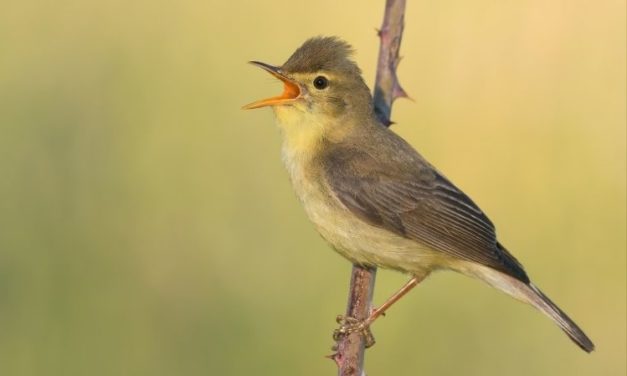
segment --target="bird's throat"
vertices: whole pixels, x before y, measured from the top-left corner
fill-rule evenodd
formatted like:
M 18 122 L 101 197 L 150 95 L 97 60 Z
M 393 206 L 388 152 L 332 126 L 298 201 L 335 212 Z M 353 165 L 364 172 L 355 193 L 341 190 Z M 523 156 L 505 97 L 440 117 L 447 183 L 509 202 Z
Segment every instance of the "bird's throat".
M 283 140 L 283 149 L 284 157 L 304 159 L 315 156 L 319 148 L 320 142 L 323 138 L 328 128 L 321 118 L 310 113 L 293 108 L 275 108 L 276 122 L 281 132 Z

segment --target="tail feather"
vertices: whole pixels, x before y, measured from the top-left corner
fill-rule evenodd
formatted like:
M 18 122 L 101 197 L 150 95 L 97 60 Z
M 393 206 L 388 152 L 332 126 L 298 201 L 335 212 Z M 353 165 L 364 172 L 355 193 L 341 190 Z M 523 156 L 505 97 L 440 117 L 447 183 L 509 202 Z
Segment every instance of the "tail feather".
M 552 319 L 570 338 L 574 342 L 585 351 L 589 353 L 593 351 L 595 347 L 593 343 L 578 325 L 540 290 L 536 286 L 531 283 L 528 284 L 529 291 L 528 295 L 533 305 Z
M 464 273 L 473 275 L 483 280 L 494 287 L 504 292 L 517 299 L 530 304 L 553 320 L 580 348 L 589 353 L 593 351 L 595 347 L 593 343 L 581 329 L 554 303 L 535 286 L 531 282 L 526 283 L 496 270 L 482 265 L 474 264 L 470 266 L 459 270 Z

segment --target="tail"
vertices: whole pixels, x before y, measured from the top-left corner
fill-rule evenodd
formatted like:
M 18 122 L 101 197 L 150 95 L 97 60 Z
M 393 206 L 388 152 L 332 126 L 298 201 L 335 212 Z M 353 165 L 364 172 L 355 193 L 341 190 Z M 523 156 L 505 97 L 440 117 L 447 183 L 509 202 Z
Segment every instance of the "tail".
M 474 264 L 471 270 L 466 269 L 467 274 L 472 274 L 498 289 L 517 299 L 530 304 L 553 320 L 580 348 L 589 353 L 593 351 L 595 347 L 593 343 L 581 329 L 554 303 L 535 286 L 531 282 L 527 283 L 523 282 L 503 273 L 491 268 L 481 265 Z
M 576 323 L 543 293 L 536 286 L 529 282 L 525 293 L 528 297 L 531 304 L 552 319 L 570 338 L 574 342 L 582 349 L 589 353 L 593 351 L 595 347 L 593 343 Z

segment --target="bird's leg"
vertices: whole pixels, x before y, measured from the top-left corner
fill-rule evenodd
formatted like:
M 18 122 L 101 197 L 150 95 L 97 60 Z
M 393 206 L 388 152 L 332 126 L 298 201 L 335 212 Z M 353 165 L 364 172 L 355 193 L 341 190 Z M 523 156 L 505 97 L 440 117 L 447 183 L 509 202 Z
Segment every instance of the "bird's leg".
M 390 308 L 393 304 L 399 300 L 405 295 L 413 288 L 424 279 L 415 276 L 407 282 L 404 286 L 389 298 L 380 306 L 372 311 L 369 317 L 365 321 L 368 326 L 373 322 L 380 316 L 385 315 L 385 311 Z
M 345 336 L 355 332 L 359 332 L 366 338 L 366 348 L 371 347 L 376 342 L 370 330 L 370 325 L 380 316 L 384 315 L 386 311 L 390 307 L 424 279 L 424 277 L 415 276 L 410 280 L 399 290 L 389 298 L 380 306 L 377 308 L 373 309 L 368 318 L 364 320 L 359 320 L 353 317 L 339 315 L 336 320 L 340 326 L 339 328 L 334 331 L 333 338 L 337 341 Z

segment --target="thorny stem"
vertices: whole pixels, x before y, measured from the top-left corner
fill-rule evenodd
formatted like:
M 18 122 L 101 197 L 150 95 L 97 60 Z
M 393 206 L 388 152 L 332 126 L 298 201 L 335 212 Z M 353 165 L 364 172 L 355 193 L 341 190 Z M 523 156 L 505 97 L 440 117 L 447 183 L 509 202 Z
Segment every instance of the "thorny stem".
M 404 25 L 405 0 L 386 0 L 386 8 L 382 26 L 378 33 L 381 41 L 380 45 L 378 62 L 374 93 L 374 102 L 375 112 L 382 123 L 387 126 L 393 123 L 390 119 L 391 114 L 392 104 L 395 99 L 408 96 L 399 83 L 396 71 L 400 61 L 399 53 Z
M 383 125 L 388 126 L 393 123 L 390 119 L 392 104 L 395 99 L 401 97 L 408 97 L 400 85 L 396 73 L 396 69 L 400 61 L 399 52 L 404 24 L 405 0 L 386 0 L 385 11 L 382 26 L 378 33 L 380 40 L 380 47 L 374 93 L 374 104 L 375 112 Z M 361 320 L 368 318 L 372 305 L 372 298 L 375 284 L 376 268 L 353 264 L 346 316 Z M 330 357 L 337 363 L 339 376 L 361 376 L 366 374 L 363 369 L 366 339 L 360 332 L 353 332 L 339 338 L 335 346 L 336 352 Z

